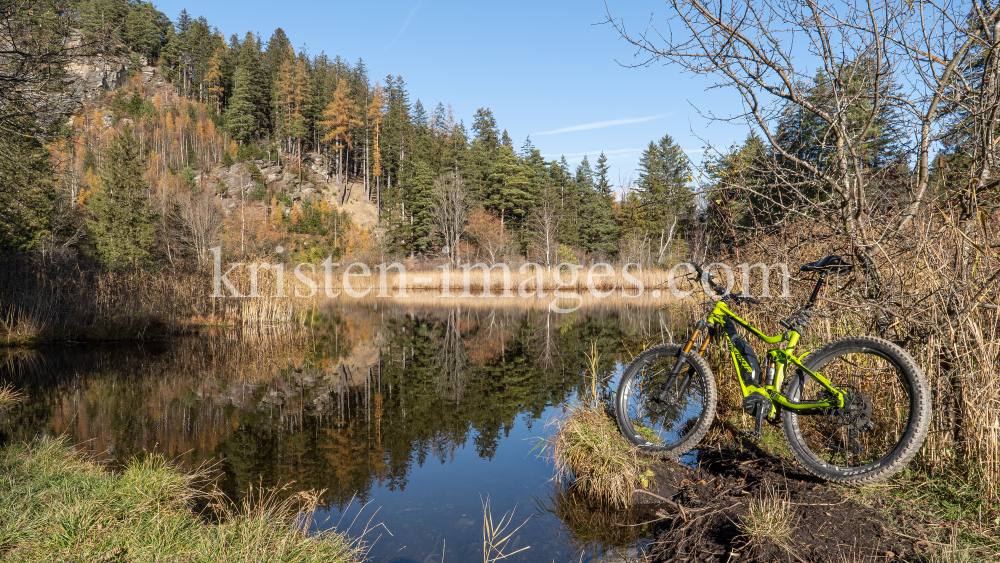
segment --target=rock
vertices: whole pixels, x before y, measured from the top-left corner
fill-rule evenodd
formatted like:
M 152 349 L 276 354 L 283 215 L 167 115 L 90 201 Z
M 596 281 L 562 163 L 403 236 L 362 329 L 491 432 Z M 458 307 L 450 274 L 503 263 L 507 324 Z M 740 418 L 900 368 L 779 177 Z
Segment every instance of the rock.
M 124 59 L 97 55 L 75 57 L 66 66 L 66 70 L 70 78 L 69 83 L 69 89 L 72 97 L 79 101 L 97 99 L 103 92 L 113 91 L 126 84 L 129 74 Z M 151 79 L 153 70 L 150 66 L 149 74 Z

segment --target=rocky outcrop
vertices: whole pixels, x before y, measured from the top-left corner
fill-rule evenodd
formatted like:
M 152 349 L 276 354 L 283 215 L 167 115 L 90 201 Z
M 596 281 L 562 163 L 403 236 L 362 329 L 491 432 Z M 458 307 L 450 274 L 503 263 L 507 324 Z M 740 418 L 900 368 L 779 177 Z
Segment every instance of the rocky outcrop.
M 71 98 L 78 102 L 96 99 L 104 92 L 113 91 L 127 84 L 134 71 L 131 58 L 100 53 L 88 54 L 81 51 L 83 43 L 82 35 L 77 30 L 69 37 L 66 46 L 71 52 L 75 52 L 66 66 L 68 93 Z M 150 82 L 154 75 L 154 67 L 148 65 L 148 61 L 143 57 L 139 57 L 138 62 L 143 82 Z

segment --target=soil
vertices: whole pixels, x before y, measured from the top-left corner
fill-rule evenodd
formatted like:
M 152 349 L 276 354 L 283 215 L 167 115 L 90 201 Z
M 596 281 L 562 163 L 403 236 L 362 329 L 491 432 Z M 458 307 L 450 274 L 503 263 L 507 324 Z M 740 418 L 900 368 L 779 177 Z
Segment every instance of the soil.
M 754 447 L 740 451 L 703 449 L 698 455 L 698 468 L 687 468 L 672 462 L 659 462 L 653 466 L 655 485 L 650 489 L 654 496 L 640 492 L 636 494 L 636 502 L 657 503 L 655 512 L 659 519 L 658 526 L 646 550 L 652 561 L 761 562 L 790 561 L 832 563 L 890 561 L 925 562 L 933 543 L 920 539 L 934 535 L 926 530 L 931 524 L 923 522 L 890 503 L 870 499 L 864 504 L 855 501 L 852 489 L 826 483 L 809 475 L 791 460 L 773 456 Z M 785 499 L 791 504 L 793 515 L 790 536 L 783 546 L 770 542 L 751 542 L 741 531 L 739 525 L 751 501 L 769 496 Z

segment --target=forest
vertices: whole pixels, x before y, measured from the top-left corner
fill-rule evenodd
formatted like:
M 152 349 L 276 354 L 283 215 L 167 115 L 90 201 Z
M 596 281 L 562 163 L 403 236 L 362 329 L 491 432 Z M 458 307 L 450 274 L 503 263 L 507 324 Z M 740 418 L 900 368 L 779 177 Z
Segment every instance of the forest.
M 207 248 L 218 242 L 235 255 L 259 253 L 291 239 L 325 238 L 345 228 L 334 209 L 342 209 L 353 190 L 375 208 L 377 227 L 362 245 L 381 257 L 445 254 L 451 260 L 534 260 L 549 264 L 618 258 L 625 232 L 630 261 L 659 262 L 695 210 L 690 161 L 669 135 L 648 143 L 636 181 L 628 180 L 629 196 L 619 202 L 604 153 L 573 168 L 564 159 L 546 161 L 528 138 L 518 147 L 487 106 L 476 110 L 468 126 L 442 101 L 433 106 L 412 98 L 401 75 L 372 79 L 364 62 L 294 51 L 291 39 L 278 27 L 267 40 L 253 33 L 225 35 L 206 20 L 182 11 L 173 22 L 151 4 L 130 0 L 34 1 L 17 3 L 4 16 L 11 44 L 25 39 L 16 32 L 38 25 L 48 33 L 27 45 L 34 54 L 10 60 L 8 80 L 30 88 L 31 97 L 8 91 L 1 103 L 19 116 L 5 132 L 2 151 L 7 169 L 0 204 L 6 219 L 0 238 L 2 251 L 32 252 L 47 247 L 73 248 L 85 259 L 113 268 L 204 262 Z M 236 245 L 230 223 L 220 233 L 214 195 L 204 180 L 220 168 L 242 163 L 251 180 L 238 194 L 257 203 L 254 213 L 272 217 L 281 234 L 254 238 L 249 248 L 243 226 Z M 96 56 L 121 59 L 128 77 L 118 89 L 81 102 L 57 95 L 72 78 L 64 71 L 73 60 L 89 60 Z M 323 185 L 329 195 L 291 199 L 288 186 L 271 183 L 259 172 L 273 161 L 302 181 Z M 348 245 L 341 240 L 311 245 L 311 255 L 344 253 Z M 170 86 L 155 89 L 145 80 L 154 70 Z

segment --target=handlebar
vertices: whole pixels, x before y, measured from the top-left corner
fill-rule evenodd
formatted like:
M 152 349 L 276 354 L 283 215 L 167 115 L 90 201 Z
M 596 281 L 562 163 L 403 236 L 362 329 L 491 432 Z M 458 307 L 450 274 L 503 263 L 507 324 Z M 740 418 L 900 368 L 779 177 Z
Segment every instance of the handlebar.
M 708 284 L 715 294 L 719 295 L 722 300 L 731 300 L 736 303 L 761 304 L 761 301 L 744 294 L 734 294 L 715 283 L 713 275 L 705 270 L 700 265 L 691 263 L 700 278 Z

